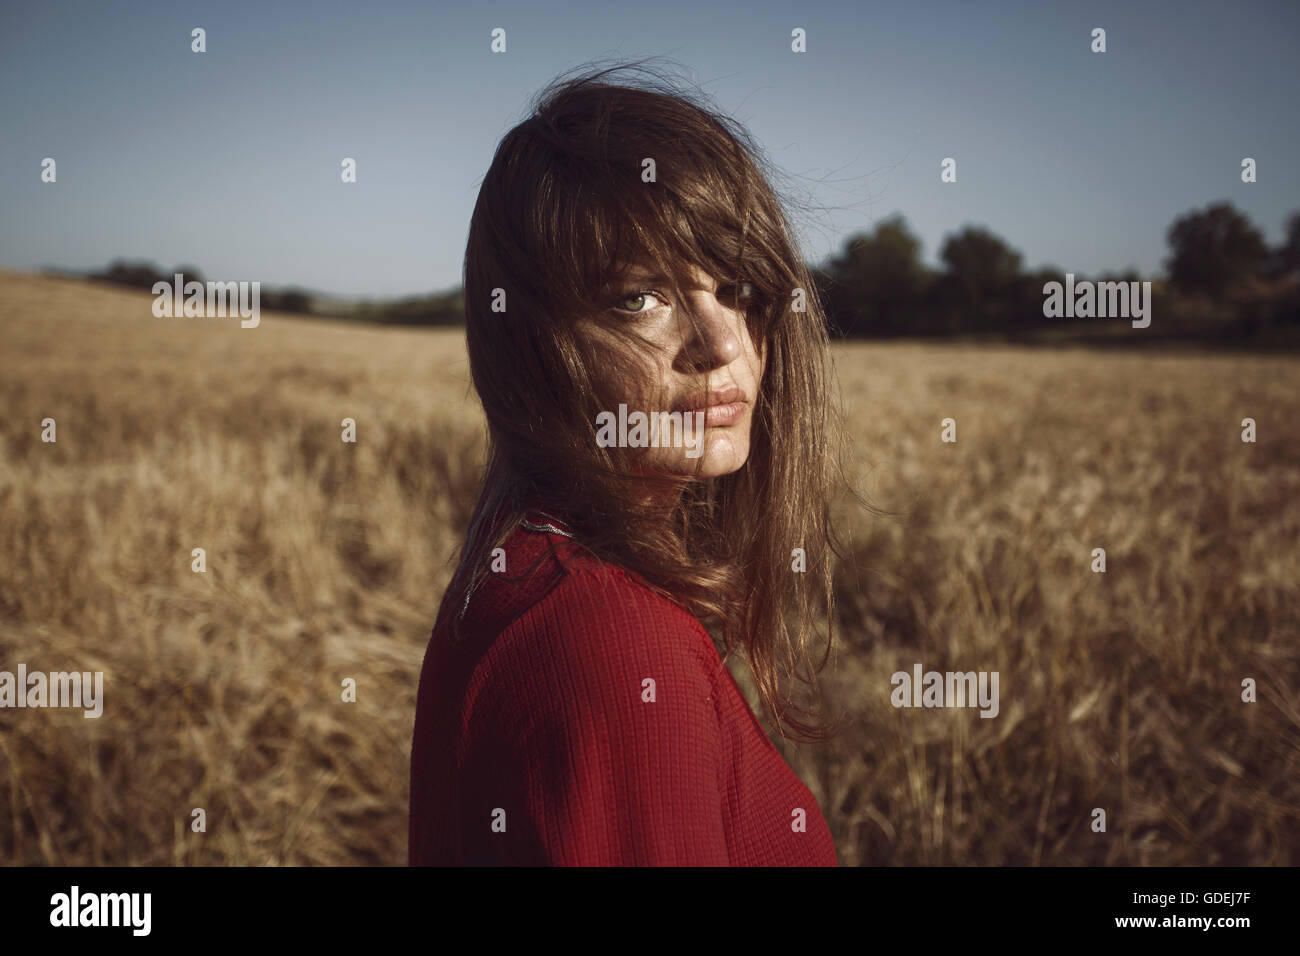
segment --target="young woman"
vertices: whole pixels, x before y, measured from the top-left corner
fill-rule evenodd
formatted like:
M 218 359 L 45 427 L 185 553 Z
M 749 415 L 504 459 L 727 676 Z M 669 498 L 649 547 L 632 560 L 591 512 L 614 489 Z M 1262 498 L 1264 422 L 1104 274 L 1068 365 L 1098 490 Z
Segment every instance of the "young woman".
M 469 364 L 488 422 L 488 462 L 464 549 L 437 618 L 420 681 L 411 765 L 410 860 L 412 864 L 527 864 L 836 865 L 835 845 L 815 800 L 768 739 L 723 661 L 742 647 L 767 712 L 804 739 L 825 735 L 780 688 L 790 678 L 811 681 L 807 650 L 821 621 L 830 645 L 832 540 L 827 515 L 833 444 L 825 318 L 781 207 L 745 131 L 654 74 L 639 70 L 637 83 L 615 82 L 617 68 L 557 81 L 542 92 L 532 115 L 505 135 L 482 184 L 470 227 L 464 274 Z

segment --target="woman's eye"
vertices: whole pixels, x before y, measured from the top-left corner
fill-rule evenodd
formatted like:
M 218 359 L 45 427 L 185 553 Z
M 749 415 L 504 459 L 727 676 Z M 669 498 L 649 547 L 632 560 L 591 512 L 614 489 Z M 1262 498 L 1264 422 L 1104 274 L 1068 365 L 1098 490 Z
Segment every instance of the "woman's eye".
M 625 295 L 615 304 L 618 311 L 634 314 L 644 313 L 666 305 L 666 297 L 660 293 L 652 290 L 642 290 Z M 751 282 L 743 281 L 737 285 L 720 286 L 715 293 L 716 298 L 732 307 L 737 308 L 747 305 L 757 294 Z
M 649 311 L 660 303 L 660 294 L 647 290 L 626 295 L 619 300 L 618 307 L 622 311 L 636 314 Z

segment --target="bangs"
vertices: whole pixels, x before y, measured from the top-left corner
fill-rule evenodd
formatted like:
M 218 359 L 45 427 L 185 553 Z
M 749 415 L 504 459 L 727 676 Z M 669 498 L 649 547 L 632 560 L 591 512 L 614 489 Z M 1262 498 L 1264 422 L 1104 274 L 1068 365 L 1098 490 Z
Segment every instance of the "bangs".
M 552 276 L 568 276 L 555 284 L 555 304 L 561 313 L 593 316 L 605 313 L 614 298 L 635 286 L 663 285 L 678 303 L 684 300 L 684 290 L 693 287 L 692 269 L 700 270 L 722 285 L 748 281 L 754 292 L 746 316 L 752 335 L 765 335 L 785 294 L 780 280 L 789 267 L 765 254 L 761 245 L 747 240 L 746 232 L 754 227 L 744 221 L 740 198 L 734 194 L 706 188 L 707 177 L 700 177 L 689 192 L 656 190 L 657 183 L 596 187 L 589 183 L 574 183 L 574 195 L 582 197 L 583 214 L 575 220 L 572 242 L 556 242 L 553 247 L 555 255 L 547 270 Z M 701 173 L 698 165 L 689 171 L 693 178 Z
M 797 263 L 781 229 L 779 206 L 748 148 L 720 120 L 685 102 L 656 98 L 641 104 L 636 90 L 615 90 L 619 108 L 604 116 L 586 100 L 602 95 L 600 89 L 588 89 L 582 105 L 584 123 L 566 111 L 568 100 L 542 107 L 526 128 L 528 165 L 538 174 L 532 181 L 515 181 L 528 193 L 522 245 L 533 253 L 536 287 L 554 317 L 599 314 L 639 269 L 667 278 L 678 301 L 694 267 L 722 284 L 747 281 L 755 293 L 747 314 L 752 332 L 765 332 L 792 288 Z

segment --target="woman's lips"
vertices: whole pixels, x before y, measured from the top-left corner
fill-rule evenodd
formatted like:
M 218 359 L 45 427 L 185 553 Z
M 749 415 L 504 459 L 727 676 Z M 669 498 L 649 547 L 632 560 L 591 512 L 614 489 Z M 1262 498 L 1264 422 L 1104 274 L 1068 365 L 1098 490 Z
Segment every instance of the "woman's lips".
M 727 388 L 698 394 L 678 404 L 676 410 L 688 414 L 699 412 L 704 413 L 704 427 L 724 427 L 735 423 L 743 417 L 748 401 L 743 391 L 737 387 L 733 386 Z
M 732 403 L 711 405 L 702 409 L 698 408 L 693 410 L 697 412 L 701 411 L 705 412 L 704 421 L 705 427 L 724 427 L 735 423 L 741 418 L 745 410 L 747 403 L 743 401 L 730 402 Z

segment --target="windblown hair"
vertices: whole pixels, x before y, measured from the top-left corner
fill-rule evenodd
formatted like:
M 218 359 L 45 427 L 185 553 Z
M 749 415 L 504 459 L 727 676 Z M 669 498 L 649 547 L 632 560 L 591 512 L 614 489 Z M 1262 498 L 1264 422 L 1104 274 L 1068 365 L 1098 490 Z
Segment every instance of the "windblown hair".
M 540 93 L 530 116 L 504 136 L 482 183 L 470 225 L 464 268 L 466 331 L 471 374 L 488 423 L 488 459 L 464 548 L 442 605 L 455 635 L 478 581 L 489 571 L 492 550 L 505 542 L 531 505 L 566 522 L 580 544 L 602 560 L 619 565 L 697 616 L 726 656 L 742 646 L 764 706 L 784 737 L 821 738 L 827 730 L 782 690 L 789 677 L 813 683 L 807 652 L 822 619 L 826 625 L 825 666 L 833 638 L 832 553 L 841 553 L 829 519 L 833 475 L 839 473 L 840 428 L 832 407 L 827 319 L 784 212 L 747 131 L 654 71 L 636 69 L 637 83 L 614 82 L 611 74 L 634 69 L 625 65 L 559 78 Z M 767 363 L 754 406 L 748 461 L 735 473 L 710 479 L 638 473 L 626 450 L 597 446 L 595 416 L 627 398 L 601 392 L 600 381 L 610 381 L 611 355 L 578 332 L 579 319 L 602 322 L 635 353 L 633 337 L 610 318 L 610 290 L 633 262 L 650 262 L 670 281 L 676 310 L 689 266 L 754 288 L 744 319 Z M 647 481 L 667 487 L 681 504 L 669 514 L 646 503 Z M 793 569 L 796 548 L 806 554 L 806 571 Z

